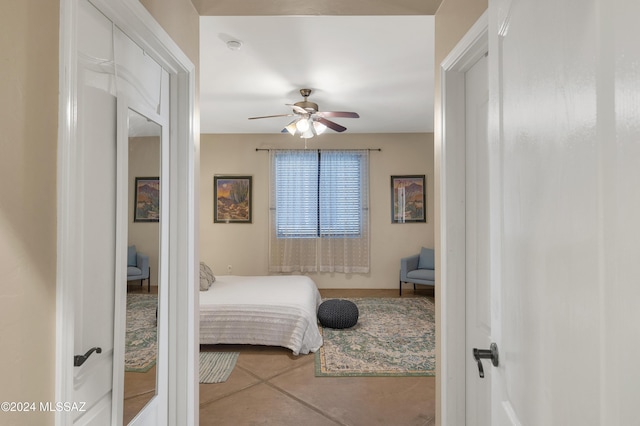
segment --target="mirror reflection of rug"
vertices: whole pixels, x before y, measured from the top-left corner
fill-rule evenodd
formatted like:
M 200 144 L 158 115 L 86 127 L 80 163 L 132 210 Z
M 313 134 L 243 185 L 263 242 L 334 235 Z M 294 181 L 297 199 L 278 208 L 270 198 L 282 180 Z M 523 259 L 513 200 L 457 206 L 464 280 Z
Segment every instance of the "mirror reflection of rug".
M 129 293 L 127 296 L 127 311 L 125 345 L 125 371 L 130 372 L 146 372 L 154 366 L 156 362 L 157 344 L 157 329 L 156 318 L 157 294 L 143 294 Z
M 358 322 L 354 327 L 347 329 L 339 329 L 321 328 L 324 344 L 315 356 L 315 376 L 435 376 L 435 317 L 434 301 L 430 298 L 414 297 L 412 298 L 348 298 L 358 306 L 359 314 Z

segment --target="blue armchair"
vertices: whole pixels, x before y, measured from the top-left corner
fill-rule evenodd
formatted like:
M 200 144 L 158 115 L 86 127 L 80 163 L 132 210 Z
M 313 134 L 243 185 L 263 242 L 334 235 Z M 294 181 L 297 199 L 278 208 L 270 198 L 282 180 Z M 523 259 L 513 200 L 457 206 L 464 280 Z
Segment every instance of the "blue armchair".
M 401 259 L 401 264 L 399 290 L 399 295 L 402 296 L 402 283 L 413 283 L 415 291 L 415 284 L 435 286 L 435 265 L 434 250 L 423 247 L 420 253 L 412 256 L 406 257 Z
M 143 286 L 143 282 L 146 278 L 148 285 L 148 292 L 150 292 L 150 273 L 149 260 L 148 256 L 137 251 L 135 245 L 128 246 L 127 264 L 127 282 L 135 280 L 140 280 L 140 285 Z

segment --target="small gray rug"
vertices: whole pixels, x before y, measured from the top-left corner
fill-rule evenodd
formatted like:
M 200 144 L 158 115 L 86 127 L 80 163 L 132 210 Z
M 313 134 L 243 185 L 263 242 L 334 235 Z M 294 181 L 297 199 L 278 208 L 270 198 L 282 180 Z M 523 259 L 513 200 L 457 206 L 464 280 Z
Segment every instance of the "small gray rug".
M 236 364 L 239 354 L 238 352 L 200 352 L 199 383 L 221 383 L 226 381 L 233 370 Z

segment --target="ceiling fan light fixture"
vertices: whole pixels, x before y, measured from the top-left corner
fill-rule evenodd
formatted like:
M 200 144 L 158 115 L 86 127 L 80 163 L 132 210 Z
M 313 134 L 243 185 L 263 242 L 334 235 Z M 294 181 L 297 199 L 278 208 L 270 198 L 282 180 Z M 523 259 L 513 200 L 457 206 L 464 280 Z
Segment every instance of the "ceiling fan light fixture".
M 292 123 L 285 127 L 285 128 L 287 131 L 292 136 L 296 134 L 296 123 Z
M 322 134 L 328 128 L 323 124 L 319 122 L 315 121 L 314 120 L 313 125 L 315 134 L 318 135 Z
M 300 135 L 301 138 L 307 139 L 324 133 L 328 128 L 336 132 L 345 132 L 347 128 L 329 119 L 334 117 L 351 118 L 359 118 L 359 114 L 355 112 L 341 111 L 319 111 L 318 104 L 306 100 L 311 93 L 311 89 L 301 89 L 300 92 L 305 100 L 291 104 L 284 104 L 292 108 L 293 112 L 286 114 L 281 114 L 265 116 L 249 117 L 249 120 L 280 117 L 297 117 L 280 131 L 283 133 L 288 133 L 292 135 Z
M 296 127 L 299 132 L 304 133 L 310 128 L 309 120 L 306 118 L 302 118 L 296 122 Z
M 285 129 L 291 136 L 294 136 L 295 135 L 297 130 L 296 125 L 297 122 L 295 121 L 290 122 L 292 123 L 287 124 L 282 132 L 284 133 Z
M 314 132 L 310 129 L 312 128 L 307 128 L 307 130 L 303 132 L 302 131 L 301 138 L 308 139 L 313 138 L 314 136 Z

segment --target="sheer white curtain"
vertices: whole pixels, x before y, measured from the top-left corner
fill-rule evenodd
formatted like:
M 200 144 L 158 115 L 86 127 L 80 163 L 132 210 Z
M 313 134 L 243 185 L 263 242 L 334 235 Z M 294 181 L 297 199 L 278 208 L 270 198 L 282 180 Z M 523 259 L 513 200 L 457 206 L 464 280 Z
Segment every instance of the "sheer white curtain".
M 312 150 L 271 150 L 270 267 L 270 272 L 328 272 L 365 273 L 369 271 L 369 204 L 368 200 L 369 184 L 369 150 L 316 151 Z
M 320 173 L 320 206 L 319 268 L 321 272 L 369 273 L 369 208 L 368 195 L 369 169 L 368 162 L 369 150 L 341 150 L 339 151 L 322 151 Z
M 271 178 L 269 272 L 317 272 L 316 221 L 318 213 L 317 191 L 318 183 L 318 169 L 319 161 L 318 152 L 314 150 L 272 150 L 270 154 L 271 162 Z

